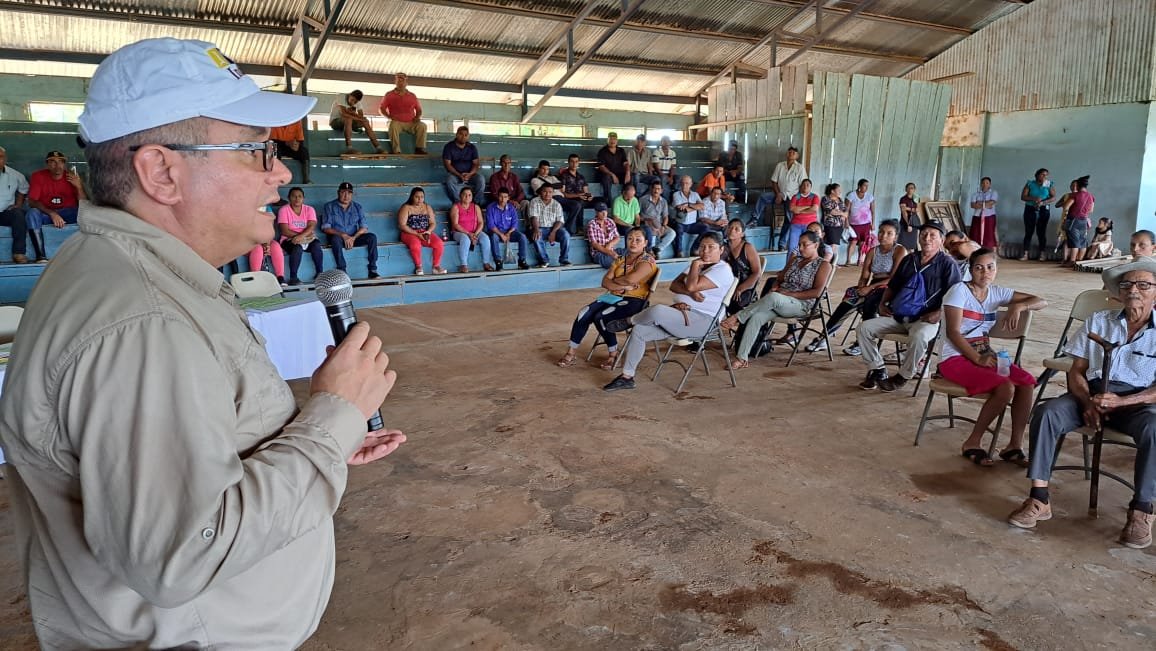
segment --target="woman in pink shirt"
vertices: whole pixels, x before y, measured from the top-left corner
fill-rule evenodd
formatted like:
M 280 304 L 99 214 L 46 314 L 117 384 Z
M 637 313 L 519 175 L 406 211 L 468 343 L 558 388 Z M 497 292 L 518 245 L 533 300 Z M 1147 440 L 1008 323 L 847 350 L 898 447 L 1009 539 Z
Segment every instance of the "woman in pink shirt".
M 473 200 L 473 190 L 468 187 L 461 189 L 459 196 L 460 200 L 451 207 L 450 218 L 453 238 L 458 245 L 459 261 L 459 272 L 464 273 L 469 272 L 468 261 L 470 251 L 476 248 L 480 249 L 483 259 L 485 271 L 494 271 L 491 247 L 484 243 L 478 245 L 485 231 L 484 218 L 479 207 Z
M 281 247 L 289 253 L 289 276 L 288 285 L 295 286 L 301 283 L 298 273 L 303 251 L 308 251 L 312 259 L 316 275 L 323 270 L 323 258 L 322 243 L 316 238 L 317 218 L 315 210 L 312 206 L 304 204 L 304 191 L 299 187 L 292 187 L 288 194 L 288 203 L 280 208 L 277 215 L 277 226 L 281 240 Z
M 1064 227 L 1066 238 L 1065 244 L 1066 248 L 1064 266 L 1072 267 L 1083 258 L 1085 250 L 1089 243 L 1088 233 L 1091 228 L 1091 215 L 1094 210 L 1094 197 L 1088 190 L 1090 176 L 1083 176 L 1075 180 L 1075 191 L 1068 195 L 1063 205 L 1066 216 Z

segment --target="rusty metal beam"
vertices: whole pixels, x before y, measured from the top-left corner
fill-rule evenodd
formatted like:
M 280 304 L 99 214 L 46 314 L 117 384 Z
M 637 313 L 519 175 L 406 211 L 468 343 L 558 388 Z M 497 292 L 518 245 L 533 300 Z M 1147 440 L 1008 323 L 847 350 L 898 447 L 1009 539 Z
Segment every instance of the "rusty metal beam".
M 600 5 L 601 0 L 588 0 L 583 8 L 566 26 L 556 33 L 549 44 L 538 59 L 523 75 L 522 84 L 528 84 L 532 76 L 546 64 L 562 44 L 567 44 L 567 67 L 573 67 L 573 32 L 593 10 L 596 6 Z
M 808 40 L 809 41 L 780 63 L 780 66 L 786 66 L 816 45 L 827 36 L 827 32 L 817 31 L 817 33 Z M 875 0 L 860 0 L 859 4 L 854 9 L 840 17 L 834 24 L 830 26 L 830 31 L 835 31 L 846 22 L 875 2 Z
M 864 12 L 857 15 L 858 19 L 869 21 L 905 26 L 914 28 L 958 34 L 966 36 L 973 34 L 974 30 L 968 28 L 925 21 L 884 14 L 868 13 Z M 794 7 L 805 6 L 805 2 L 798 0 L 749 0 L 756 3 L 773 6 Z M 830 7 L 823 7 L 822 12 L 826 14 L 838 15 L 850 13 L 852 10 Z

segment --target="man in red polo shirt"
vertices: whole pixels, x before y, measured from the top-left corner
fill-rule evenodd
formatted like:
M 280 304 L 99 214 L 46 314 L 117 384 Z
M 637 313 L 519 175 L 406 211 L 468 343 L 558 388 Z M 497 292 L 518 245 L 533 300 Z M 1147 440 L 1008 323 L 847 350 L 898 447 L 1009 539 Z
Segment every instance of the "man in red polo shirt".
M 426 155 L 426 125 L 420 120 L 422 109 L 420 102 L 414 93 L 407 90 L 407 77 L 405 73 L 395 73 L 395 88 L 385 94 L 379 108 L 382 115 L 390 119 L 389 132 L 392 154 L 401 154 L 400 133 L 412 133 L 416 140 L 415 154 Z
M 62 228 L 67 224 L 76 224 L 79 200 L 87 198 L 79 176 L 72 170 L 68 169 L 66 156 L 62 152 L 53 150 L 46 155 L 46 167 L 32 174 L 29 179 L 28 208 L 26 215 L 28 232 L 36 257 L 36 262 L 46 262 L 47 258 L 42 226 L 50 223 L 57 228 Z

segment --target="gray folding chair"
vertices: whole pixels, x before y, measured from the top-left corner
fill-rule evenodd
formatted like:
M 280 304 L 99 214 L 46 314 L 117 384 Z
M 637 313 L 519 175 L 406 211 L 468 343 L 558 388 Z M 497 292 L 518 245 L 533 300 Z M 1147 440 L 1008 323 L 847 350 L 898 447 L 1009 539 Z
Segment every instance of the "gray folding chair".
M 918 446 L 925 427 L 928 422 L 945 419 L 949 421 L 949 427 L 954 428 L 955 421 L 959 420 L 974 424 L 976 419 L 955 415 L 954 400 L 959 399 L 986 400 L 990 394 L 968 395 L 964 387 L 943 378 L 932 378 L 929 383 L 929 392 L 913 445 Z M 1026 311 L 1022 313 L 1016 329 L 1008 329 L 1005 322 L 1007 309 L 1000 309 L 996 323 L 987 336 L 992 339 L 1017 340 L 1016 349 L 1013 360 L 1018 366 L 1029 333 L 1032 319 L 1032 312 Z M 988 450 L 988 455 L 993 457 L 1006 411 L 1006 408 L 988 429 L 992 434 L 992 441 Z M 928 416 L 930 408 L 937 392 L 947 396 L 948 414 Z
M 769 322 L 773 326 L 767 330 L 769 336 L 774 324 L 783 323 L 797 327 L 790 356 L 785 366 L 789 367 L 792 363 L 808 332 L 813 333 L 822 339 L 827 344 L 825 348 L 830 362 L 834 360 L 827 331 L 827 319 L 831 311 L 830 303 L 827 298 L 830 285 L 835 275 L 834 269 L 828 276 L 820 294 L 813 301 L 805 315 L 798 317 L 790 317 L 772 318 Z M 816 328 L 812 325 L 817 319 L 820 327 Z M 823 308 L 825 302 L 827 308 L 825 312 Z
M 665 341 L 670 343 L 664 355 L 660 353 L 659 342 L 655 341 L 655 351 L 659 358 L 659 364 L 651 380 L 656 380 L 664 365 L 669 362 L 684 368 L 685 372 L 681 381 L 675 390 L 676 394 L 681 392 L 695 364 L 700 360 L 707 375 L 710 375 L 710 367 L 706 355 L 708 343 L 719 342 L 733 388 L 738 386 L 729 355 L 729 344 L 725 332 L 720 326 L 720 322 L 739 284 L 736 278 L 728 289 L 719 308 L 705 333 L 700 337 L 695 339 L 668 337 Z M 685 364 L 679 360 L 669 358 L 676 347 L 685 347 L 693 344 L 697 344 L 694 358 L 689 363 Z
M 1103 426 L 1102 436 L 1097 440 L 1095 428 L 1084 426 L 1072 432 L 1080 434 L 1081 438 L 1083 462 L 1083 466 L 1066 466 L 1056 465 L 1063 442 L 1062 438 L 1057 448 L 1052 470 L 1079 470 L 1084 472 L 1085 478 L 1090 481 L 1089 490 L 1089 516 L 1094 518 L 1098 516 L 1098 499 L 1099 479 L 1101 475 L 1108 477 L 1134 491 L 1135 488 L 1131 481 L 1101 467 L 1101 447 L 1105 444 L 1127 448 L 1136 449 L 1136 444 L 1132 437 L 1109 426 Z

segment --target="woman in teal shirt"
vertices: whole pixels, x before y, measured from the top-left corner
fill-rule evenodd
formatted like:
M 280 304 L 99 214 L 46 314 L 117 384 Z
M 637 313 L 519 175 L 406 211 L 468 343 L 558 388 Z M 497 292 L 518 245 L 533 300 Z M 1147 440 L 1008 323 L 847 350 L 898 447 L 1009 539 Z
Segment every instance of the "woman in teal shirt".
M 1026 183 L 1021 193 L 1021 199 L 1024 203 L 1024 213 L 1023 217 L 1025 233 L 1023 243 L 1023 249 L 1020 260 L 1028 260 L 1031 247 L 1032 236 L 1034 232 L 1039 242 L 1039 260 L 1045 260 L 1047 227 L 1050 216 L 1050 204 L 1055 200 L 1055 190 L 1049 178 L 1049 170 L 1042 168 L 1036 171 L 1034 178 Z

